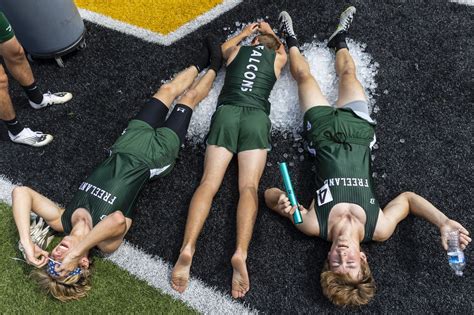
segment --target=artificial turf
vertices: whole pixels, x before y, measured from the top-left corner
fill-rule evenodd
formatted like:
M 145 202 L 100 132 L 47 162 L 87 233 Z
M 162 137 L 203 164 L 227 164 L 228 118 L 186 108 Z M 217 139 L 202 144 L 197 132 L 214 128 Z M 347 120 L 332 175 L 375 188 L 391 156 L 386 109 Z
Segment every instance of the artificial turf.
M 105 259 L 94 257 L 95 271 L 93 277 L 93 288 L 85 299 L 64 304 L 41 292 L 34 282 L 28 278 L 32 267 L 23 262 L 11 259 L 11 257 L 21 258 L 22 257 L 16 246 L 18 235 L 13 220 L 11 209 L 8 205 L 0 203 L 0 232 L 0 253 L 0 269 L 2 273 L 0 284 L 0 313 L 4 314 L 35 313 L 81 313 L 116 313 L 120 314 L 141 313 L 194 314 L 196 312 L 180 302 L 154 289 Z

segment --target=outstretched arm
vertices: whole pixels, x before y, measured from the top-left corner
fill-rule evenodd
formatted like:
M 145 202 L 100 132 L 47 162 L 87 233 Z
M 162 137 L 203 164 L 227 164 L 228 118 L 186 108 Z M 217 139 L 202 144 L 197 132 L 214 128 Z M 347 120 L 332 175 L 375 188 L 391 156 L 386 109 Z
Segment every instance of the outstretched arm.
M 105 244 L 109 241 L 120 240 L 120 242 L 114 242 L 115 246 L 115 250 L 120 245 L 121 240 L 128 230 L 129 225 L 126 223 L 126 219 L 121 211 L 116 211 L 109 215 L 101 221 L 95 226 L 93 228 L 82 241 L 67 254 L 62 263 L 58 268 L 57 271 L 63 276 L 76 268 L 79 264 L 79 260 L 89 252 L 95 246 L 101 247 L 100 244 Z
M 31 239 L 30 232 L 30 215 L 31 211 L 43 218 L 50 227 L 57 231 L 62 232 L 63 228 L 61 221 L 61 216 L 64 210 L 47 198 L 30 188 L 22 186 L 23 187 L 15 187 L 12 193 L 12 206 L 14 219 L 20 238 L 20 242 L 24 249 L 27 262 L 37 267 L 43 266 L 47 261 L 48 253 L 35 245 Z
M 469 237 L 469 233 L 462 225 L 455 221 L 450 219 L 428 201 L 422 197 L 412 192 L 404 192 L 388 203 L 379 217 L 374 235 L 374 240 L 383 241 L 389 238 L 393 233 L 398 223 L 404 219 L 410 213 L 416 216 L 423 218 L 439 228 L 443 247 L 447 250 L 447 244 L 446 233 L 451 230 L 460 230 L 460 242 L 463 249 L 471 242 L 471 238 Z
M 248 25 L 240 32 L 240 33 L 223 43 L 221 47 L 223 58 L 226 60 L 228 60 L 232 53 L 234 51 L 237 49 L 240 42 L 258 30 L 258 23 L 252 23 Z
M 288 198 L 285 192 L 277 188 L 271 188 L 266 190 L 264 194 L 266 205 L 271 209 L 281 215 L 289 219 L 293 224 L 293 215 L 296 210 L 296 206 L 292 207 Z M 298 208 L 299 209 L 304 222 L 296 225 L 298 230 L 309 236 L 319 236 L 320 234 L 319 225 L 314 206 L 314 199 L 311 205 L 310 204 L 309 210 L 300 205 L 299 204 Z

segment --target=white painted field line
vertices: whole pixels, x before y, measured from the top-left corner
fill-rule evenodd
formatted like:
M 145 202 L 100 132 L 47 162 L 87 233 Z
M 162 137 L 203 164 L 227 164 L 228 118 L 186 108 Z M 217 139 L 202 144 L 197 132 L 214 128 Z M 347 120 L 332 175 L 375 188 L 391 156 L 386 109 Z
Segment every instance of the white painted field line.
M 207 286 L 201 281 L 195 278 L 191 277 L 189 285 L 185 293 L 179 294 L 170 287 L 171 265 L 158 257 L 153 257 L 128 243 L 124 242 L 117 251 L 106 258 L 123 269 L 140 279 L 145 281 L 151 286 L 160 290 L 178 300 L 180 300 L 201 313 L 206 314 L 253 314 L 259 312 L 248 308 L 244 305 L 232 299 L 229 295 L 225 295 L 213 288 Z M 4 176 L 0 174 L 0 201 L 4 202 L 11 206 L 11 193 L 15 185 L 8 179 Z
M 473 6 L 474 6 L 474 0 L 452 0 L 449 2 L 453 2 L 466 5 Z
M 224 0 L 222 4 L 216 6 L 210 10 L 178 28 L 176 31 L 172 32 L 167 35 L 163 35 L 140 27 L 123 22 L 95 12 L 80 8 L 79 11 L 82 18 L 94 23 L 137 37 L 149 42 L 162 44 L 163 45 L 170 45 L 180 39 L 213 20 L 224 13 L 230 10 L 242 2 L 242 0 Z
M 182 294 L 175 291 L 170 287 L 171 266 L 160 258 L 149 255 L 126 242 L 124 242 L 119 249 L 107 258 L 120 267 L 128 271 L 136 277 L 145 281 L 150 285 L 172 296 L 177 299 L 184 301 L 188 305 L 202 313 L 211 314 L 246 314 L 257 313 L 257 311 L 249 309 L 225 295 L 207 286 L 200 280 L 192 278 L 186 291 Z

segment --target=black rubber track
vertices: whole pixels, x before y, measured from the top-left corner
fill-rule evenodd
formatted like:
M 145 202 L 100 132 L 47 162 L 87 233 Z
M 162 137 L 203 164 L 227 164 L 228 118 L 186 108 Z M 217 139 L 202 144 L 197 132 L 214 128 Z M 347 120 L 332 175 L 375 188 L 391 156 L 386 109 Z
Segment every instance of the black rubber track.
M 380 65 L 376 101 L 381 111 L 374 115 L 378 123 L 377 135 L 379 144 L 373 169 L 380 203 L 384 205 L 402 191 L 414 191 L 427 198 L 448 215 L 472 231 L 474 227 L 473 203 L 473 123 L 472 72 L 474 7 L 443 1 L 374 1 L 351 1 L 358 9 L 350 37 L 367 44 L 367 50 Z M 244 3 L 169 47 L 159 46 L 87 22 L 87 49 L 65 58 L 66 68 L 60 69 L 52 62 L 33 63 L 32 67 L 41 87 L 52 91 L 65 90 L 74 92 L 74 99 L 69 104 L 36 111 L 30 108 L 18 84 L 10 81 L 12 98 L 19 118 L 27 125 L 53 134 L 56 138 L 49 146 L 37 149 L 14 144 L 6 140 L 6 129 L 1 124 L 0 173 L 37 190 L 54 200 L 65 203 L 70 199 L 76 187 L 105 156 L 104 148 L 110 146 L 147 98 L 159 87 L 161 81 L 186 66 L 196 41 L 212 32 L 224 39 L 227 34 L 223 27 L 233 27 L 236 21 L 247 22 L 269 15 L 269 22 L 275 26 L 279 11 L 285 9 L 292 15 L 300 42 L 310 42 L 314 35 L 323 40 L 333 31 L 338 14 L 350 3 L 345 1 L 253 1 Z M 355 311 L 375 313 L 446 313 L 467 314 L 473 312 L 472 246 L 465 251 L 468 262 L 464 277 L 458 279 L 449 268 L 444 250 L 440 247 L 438 230 L 423 220 L 411 216 L 400 224 L 392 238 L 383 244 L 370 243 L 364 247 L 378 287 L 377 295 L 369 305 Z M 266 313 L 333 313 L 341 311 L 323 297 L 319 283 L 319 273 L 330 244 L 304 236 L 289 223 L 266 209 L 262 199 L 248 259 L 252 287 L 244 301 L 251 306 Z M 202 172 L 204 146 L 188 146 L 182 150 L 172 176 L 150 183 L 142 192 L 134 224 L 126 239 L 173 264 L 178 255 L 190 199 Z M 198 243 L 191 274 L 230 295 L 232 269 L 230 263 L 235 241 L 235 209 L 238 197 L 236 164 L 233 163 L 214 202 L 211 213 Z M 283 153 L 294 154 L 293 139 L 275 135 L 269 160 L 273 165 L 267 168 L 261 182 L 260 197 L 265 188 L 281 184 L 276 162 L 284 160 Z M 311 161 L 308 157 L 290 169 L 301 201 L 307 206 L 314 188 Z

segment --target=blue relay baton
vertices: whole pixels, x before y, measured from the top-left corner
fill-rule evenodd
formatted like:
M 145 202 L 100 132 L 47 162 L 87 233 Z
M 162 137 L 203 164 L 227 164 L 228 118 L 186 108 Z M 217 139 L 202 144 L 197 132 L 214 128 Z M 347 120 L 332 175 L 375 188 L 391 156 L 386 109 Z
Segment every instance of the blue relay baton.
M 295 195 L 293 189 L 289 174 L 287 167 L 286 162 L 281 162 L 283 163 L 279 163 L 279 165 L 280 171 L 282 175 L 285 188 L 286 191 L 292 207 L 295 206 L 297 207 L 295 212 L 293 214 L 293 218 L 294 224 L 301 224 L 303 221 L 300 211 L 298 208 L 298 203 Z

